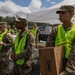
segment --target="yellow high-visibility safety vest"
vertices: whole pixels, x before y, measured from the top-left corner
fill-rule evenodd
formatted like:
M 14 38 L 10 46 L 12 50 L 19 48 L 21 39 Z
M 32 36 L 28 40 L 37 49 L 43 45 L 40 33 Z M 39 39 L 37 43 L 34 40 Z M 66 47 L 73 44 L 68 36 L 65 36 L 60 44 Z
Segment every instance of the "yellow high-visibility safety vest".
M 55 46 L 61 46 L 59 45 L 65 46 L 66 51 L 65 56 L 65 58 L 68 58 L 71 50 L 72 48 L 72 43 L 75 37 L 75 24 L 73 24 L 71 30 L 69 30 L 65 31 L 62 25 L 59 25 L 58 28 L 57 35 L 55 41 Z
M 21 42 L 17 42 L 19 41 L 19 36 L 17 34 L 17 38 L 16 36 L 14 47 L 15 47 L 15 54 L 20 54 L 20 53 L 25 51 L 24 46 L 25 48 L 26 43 L 26 39 L 27 35 L 30 31 L 28 30 L 20 41 Z M 25 61 L 25 59 L 19 59 L 15 62 L 19 65 L 22 65 Z
M 34 27 L 33 27 L 32 31 L 36 39 L 37 30 L 37 27 L 35 30 Z
M 1 43 L 4 36 L 7 32 L 8 31 L 4 31 L 6 32 L 0 33 L 0 41 Z M 0 51 L 2 48 L 2 46 L 0 46 Z

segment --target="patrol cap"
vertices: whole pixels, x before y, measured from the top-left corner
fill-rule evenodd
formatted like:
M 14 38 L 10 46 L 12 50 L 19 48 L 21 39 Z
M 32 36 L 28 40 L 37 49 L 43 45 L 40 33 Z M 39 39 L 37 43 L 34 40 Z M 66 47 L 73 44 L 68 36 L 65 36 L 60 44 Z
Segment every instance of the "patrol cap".
M 58 14 L 61 12 L 66 11 L 70 12 L 74 12 L 74 7 L 71 5 L 64 5 L 60 7 L 59 10 L 56 11 L 57 15 Z
M 23 18 L 20 18 L 20 17 L 14 20 L 17 22 L 20 22 L 27 23 L 27 19 Z
M 0 26 L 7 25 L 7 22 L 0 22 Z

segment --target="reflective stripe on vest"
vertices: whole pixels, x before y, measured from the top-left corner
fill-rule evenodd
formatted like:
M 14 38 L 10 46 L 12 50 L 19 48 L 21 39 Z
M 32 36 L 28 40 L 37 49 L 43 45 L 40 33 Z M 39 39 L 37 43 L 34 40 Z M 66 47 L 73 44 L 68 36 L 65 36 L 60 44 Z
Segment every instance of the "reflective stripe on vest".
M 4 36 L 7 32 L 7 29 L 5 32 L 1 33 L 0 34 L 0 41 L 1 43 Z M 0 51 L 2 47 L 3 46 L 0 46 Z
M 73 29 L 65 31 L 62 25 L 59 25 L 58 28 L 57 34 L 55 42 L 55 46 L 61 46 L 59 45 L 65 46 L 66 51 L 65 56 L 65 58 L 68 58 L 71 50 L 72 48 L 72 43 L 75 37 L 75 23 L 74 25 L 73 23 L 72 28 Z
M 15 54 L 20 54 L 20 53 L 25 51 L 24 46 L 25 48 L 26 43 L 26 39 L 27 35 L 30 31 L 28 30 L 20 41 L 19 43 L 19 38 L 18 34 L 15 40 L 15 46 L 14 44 L 15 48 Z M 25 61 L 25 59 L 20 59 L 16 61 L 17 64 L 22 65 Z

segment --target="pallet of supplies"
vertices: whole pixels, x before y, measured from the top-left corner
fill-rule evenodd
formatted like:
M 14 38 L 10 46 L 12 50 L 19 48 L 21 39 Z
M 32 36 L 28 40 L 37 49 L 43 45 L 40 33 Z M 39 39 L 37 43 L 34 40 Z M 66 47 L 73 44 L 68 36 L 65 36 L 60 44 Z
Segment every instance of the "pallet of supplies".
M 40 62 L 40 69 L 41 75 L 59 75 L 60 73 L 63 69 L 63 60 L 62 60 L 64 57 L 65 52 L 65 48 L 63 46 L 60 46 L 56 47 L 49 47 L 39 48 L 39 52 Z

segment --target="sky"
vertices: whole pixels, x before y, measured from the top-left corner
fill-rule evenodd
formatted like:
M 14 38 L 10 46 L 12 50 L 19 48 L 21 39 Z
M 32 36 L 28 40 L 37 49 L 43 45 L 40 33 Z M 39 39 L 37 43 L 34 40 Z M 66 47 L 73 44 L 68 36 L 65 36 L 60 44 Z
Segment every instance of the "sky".
M 64 0 L 0 0 L 0 16 L 5 16 L 3 17 L 8 16 L 16 16 L 14 15 L 24 16 L 25 14 L 33 12 L 42 10 L 52 6 Z

